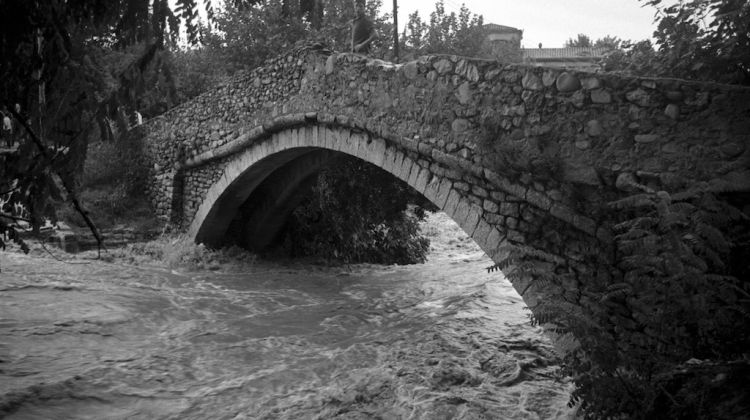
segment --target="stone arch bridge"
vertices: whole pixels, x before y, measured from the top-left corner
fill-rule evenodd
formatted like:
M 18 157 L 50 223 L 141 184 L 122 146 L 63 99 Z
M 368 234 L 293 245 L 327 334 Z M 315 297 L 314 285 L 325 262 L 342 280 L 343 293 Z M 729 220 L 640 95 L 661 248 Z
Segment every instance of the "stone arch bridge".
M 521 66 L 453 56 L 430 56 L 399 65 L 313 47 L 298 47 L 135 129 L 144 143 L 144 162 L 150 170 L 149 193 L 160 217 L 182 228 L 198 242 L 216 247 L 231 236 L 240 237 L 249 248 L 260 249 L 272 239 L 317 170 L 343 153 L 374 164 L 410 185 L 454 219 L 496 262 L 509 242 L 523 244 L 560 256 L 562 261 L 576 261 L 587 247 L 611 252 L 611 238 L 603 204 L 639 188 L 677 188 L 691 182 L 728 183 L 750 189 L 748 166 L 750 151 L 750 89 L 669 79 L 649 79 Z M 515 285 L 530 307 L 533 300 L 524 283 Z

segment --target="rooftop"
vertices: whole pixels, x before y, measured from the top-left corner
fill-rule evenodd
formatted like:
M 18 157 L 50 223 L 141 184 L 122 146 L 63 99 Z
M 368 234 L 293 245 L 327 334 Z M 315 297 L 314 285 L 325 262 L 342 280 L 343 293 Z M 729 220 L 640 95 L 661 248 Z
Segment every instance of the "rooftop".
M 569 47 L 565 48 L 523 48 L 522 51 L 523 57 L 534 60 L 556 59 L 575 58 L 579 58 L 583 59 L 590 58 L 594 59 L 603 57 L 608 49 L 603 47 Z
M 516 28 L 491 23 L 487 24 L 484 24 L 483 27 L 485 31 L 493 33 L 518 33 L 523 31 Z

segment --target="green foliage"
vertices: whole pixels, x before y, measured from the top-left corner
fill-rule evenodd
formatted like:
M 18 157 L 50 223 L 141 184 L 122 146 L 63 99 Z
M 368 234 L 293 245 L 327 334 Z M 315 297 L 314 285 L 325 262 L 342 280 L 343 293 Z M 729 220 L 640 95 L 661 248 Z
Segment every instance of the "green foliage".
M 472 14 L 466 6 L 462 5 L 458 15 L 454 12 L 446 14 L 443 0 L 439 0 L 435 5 L 435 9 L 430 15 L 429 23 L 424 22 L 417 11 L 409 15 L 406 31 L 402 40 L 404 44 L 401 48 L 406 54 L 414 56 L 429 54 L 453 54 L 465 56 L 477 56 L 484 40 L 483 19 L 481 15 Z
M 29 211 L 28 221 L 34 228 L 48 218 L 56 219 L 50 199 L 68 198 L 98 238 L 96 229 L 76 194 L 77 176 L 84 161 L 87 141 L 98 128 L 100 137 L 110 139 L 127 128 L 127 113 L 144 104 L 158 112 L 175 103 L 170 87 L 174 84 L 162 53 L 164 47 L 178 42 L 181 27 L 185 28 L 189 39 L 197 40 L 197 0 L 177 0 L 173 10 L 167 0 L 65 1 L 5 0 L 0 18 L 0 57 L 0 91 L 1 105 L 11 110 L 18 149 L 16 153 L 3 157 L 0 173 L 0 193 L 11 195 L 11 201 L 3 204 L 0 213 L 5 226 L 15 225 L 18 220 L 11 218 L 8 208 L 21 204 Z M 153 92 L 151 99 L 166 95 L 172 102 L 153 107 L 138 99 L 146 97 Z M 250 4 L 255 0 L 234 0 L 235 4 Z M 204 0 L 211 16 L 211 0 Z M 20 113 L 13 110 L 16 104 L 20 106 Z M 2 234 L 9 232 L 4 226 Z
M 316 40 L 337 51 L 349 51 L 351 23 L 355 13 L 351 0 L 314 1 L 310 0 L 262 0 L 250 5 L 245 4 L 238 6 L 229 1 L 216 12 L 211 26 L 202 28 L 201 44 L 192 48 L 173 51 L 172 59 L 177 101 L 181 102 L 194 97 L 240 70 L 251 70 L 302 40 Z M 371 56 L 389 59 L 391 54 L 387 35 L 393 30 L 388 15 L 381 15 L 381 0 L 368 1 L 366 10 L 380 36 L 374 43 Z
M 636 42 L 626 41 L 603 61 L 603 68 L 608 71 L 620 71 L 630 74 L 642 76 L 662 76 L 714 81 L 746 85 L 750 83 L 750 4 L 745 0 L 714 0 L 677 2 L 657 0 L 640 0 L 646 4 L 656 8 L 657 29 L 654 33 L 656 48 L 647 40 Z
M 597 39 L 594 43 L 593 47 L 598 48 L 604 48 L 608 50 L 615 50 L 620 48 L 623 42 L 619 37 L 615 36 L 608 35 L 603 38 Z
M 284 234 L 283 247 L 292 256 L 313 256 L 346 263 L 365 262 L 392 264 L 411 264 L 425 261 L 430 242 L 420 235 L 418 222 L 425 217 L 422 207 L 408 205 L 409 202 L 425 205 L 424 199 L 401 181 L 394 182 L 393 176 L 373 166 L 353 158 L 342 158 L 319 174 L 317 182 L 308 198 L 295 210 Z
M 81 199 L 87 203 L 89 213 L 96 220 L 100 227 L 107 227 L 122 223 L 137 224 L 144 222 L 151 225 L 148 221 L 154 219 L 150 203 L 146 195 L 148 169 L 144 165 L 140 143 L 134 136 L 128 136 L 113 142 L 96 142 L 89 144 L 86 161 L 81 172 L 79 189 Z M 60 220 L 82 227 L 80 218 L 72 208 L 66 206 L 58 209 L 58 216 Z M 117 165 L 111 164 L 118 161 Z
M 669 69 L 665 69 L 662 59 L 649 40 L 637 42 L 626 41 L 620 44 L 619 48 L 610 51 L 605 57 L 600 64 L 605 71 L 614 72 L 620 72 L 631 75 L 648 76 L 654 76 L 663 74 Z
M 171 52 L 171 54 L 177 99 L 178 104 L 188 101 L 229 78 L 232 73 L 229 65 L 225 61 L 223 56 L 215 50 L 210 48 L 196 48 Z
M 204 36 L 202 49 L 207 55 L 215 56 L 214 64 L 224 67 L 219 70 L 230 75 L 238 70 L 255 68 L 264 61 L 276 55 L 307 35 L 307 29 L 303 21 L 287 18 L 281 1 L 265 1 L 260 4 L 249 7 L 241 11 L 229 5 L 216 16 L 215 29 Z
M 713 193 L 697 189 L 668 195 L 665 191 L 638 194 L 610 203 L 619 220 L 614 225 L 616 252 L 615 260 L 607 260 L 593 252 L 586 257 L 585 265 L 567 264 L 542 251 L 519 247 L 512 247 L 506 258 L 491 269 L 503 269 L 514 284 L 519 283 L 539 297 L 537 306 L 532 308 L 534 323 L 548 324 L 553 331 L 574 336 L 579 344 L 565 356 L 565 371 L 574 377 L 577 387 L 571 400 L 581 404 L 588 418 L 734 418 L 731 413 L 743 412 L 735 404 L 750 408 L 746 383 L 742 383 L 743 390 L 737 390 L 737 372 L 750 369 L 746 358 L 750 340 L 750 284 L 744 273 L 746 262 L 733 259 L 732 254 L 746 255 L 750 245 L 747 235 L 750 218 Z M 707 366 L 724 375 L 698 373 Z M 586 267 L 598 267 L 596 272 L 587 271 Z M 697 395 L 720 400 L 701 399 Z
M 654 34 L 665 68 L 680 76 L 697 79 L 706 79 L 745 84 L 750 83 L 750 4 L 745 0 L 717 0 L 682 2 L 676 4 L 659 0 L 642 0 L 647 4 L 658 8 L 658 28 Z
M 578 34 L 576 38 L 570 38 L 564 43 L 564 47 L 581 47 L 588 48 L 592 47 L 597 48 L 605 48 L 609 50 L 615 50 L 620 48 L 623 42 L 620 38 L 616 36 L 608 35 L 603 38 L 600 38 L 594 41 L 586 34 Z
M 584 34 L 578 34 L 576 39 L 570 38 L 564 43 L 564 47 L 592 47 L 593 45 L 590 37 Z

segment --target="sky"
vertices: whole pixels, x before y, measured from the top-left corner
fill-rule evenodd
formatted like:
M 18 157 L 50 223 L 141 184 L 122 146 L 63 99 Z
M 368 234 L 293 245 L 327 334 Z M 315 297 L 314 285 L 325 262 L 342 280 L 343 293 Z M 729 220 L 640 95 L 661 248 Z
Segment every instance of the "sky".
M 636 0 L 444 0 L 446 13 L 459 11 L 462 3 L 473 13 L 483 15 L 485 23 L 493 23 L 523 30 L 522 47 L 533 48 L 542 43 L 545 48 L 561 48 L 567 39 L 574 38 L 580 33 L 588 35 L 593 41 L 608 35 L 616 36 L 624 40 L 638 41 L 652 38 L 652 34 L 655 29 L 654 18 L 655 8 L 648 6 L 643 6 L 643 2 Z M 399 0 L 399 25 L 402 31 L 408 19 L 408 15 L 417 10 L 424 21 L 429 21 L 429 15 L 434 9 L 435 0 Z M 392 11 L 392 1 L 383 0 L 382 11 Z

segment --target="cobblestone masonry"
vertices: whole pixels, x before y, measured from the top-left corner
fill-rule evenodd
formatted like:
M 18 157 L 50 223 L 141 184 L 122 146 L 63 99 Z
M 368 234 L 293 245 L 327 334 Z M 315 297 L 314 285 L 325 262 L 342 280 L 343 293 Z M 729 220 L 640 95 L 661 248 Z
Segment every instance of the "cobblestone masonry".
M 431 56 L 400 65 L 309 47 L 299 47 L 145 124 L 142 129 L 153 182 L 149 189 L 159 216 L 184 227 L 198 241 L 218 245 L 237 210 L 261 181 L 300 155 L 322 148 L 357 156 L 380 167 L 408 183 L 449 214 L 496 261 L 506 241 L 525 243 L 574 260 L 582 247 L 599 246 L 606 252 L 610 239 L 602 209 L 604 202 L 632 191 L 638 185 L 654 188 L 678 188 L 685 183 L 704 182 L 716 187 L 750 190 L 750 89 L 670 79 L 648 79 L 521 66 L 453 56 Z M 553 172 L 522 171 L 516 167 L 531 159 L 546 161 Z

